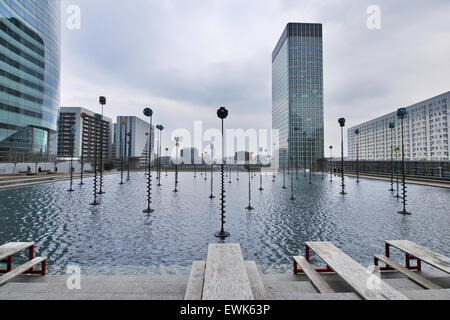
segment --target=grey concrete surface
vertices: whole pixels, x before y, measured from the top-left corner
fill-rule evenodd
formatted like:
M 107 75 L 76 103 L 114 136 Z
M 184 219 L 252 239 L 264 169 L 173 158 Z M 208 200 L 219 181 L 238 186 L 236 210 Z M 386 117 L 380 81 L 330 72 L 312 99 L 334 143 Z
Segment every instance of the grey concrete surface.
M 69 276 L 61 275 L 33 276 L 23 275 L 0 287 L 0 300 L 182 300 L 187 286 L 189 275 L 129 275 L 125 276 L 115 275 L 97 275 L 81 276 L 81 290 L 69 290 L 65 284 Z M 284 274 L 262 274 L 261 276 L 269 300 L 351 300 L 360 299 L 344 281 L 334 274 L 325 274 L 321 275 L 337 293 L 333 294 L 319 294 L 309 281 L 305 275 L 294 275 L 290 273 Z M 443 272 L 427 270 L 419 274 L 444 288 L 440 290 L 427 290 L 423 289 L 397 272 L 387 272 L 382 274 L 382 279 L 395 288 L 399 290 L 412 299 L 429 300 L 450 300 L 450 277 Z

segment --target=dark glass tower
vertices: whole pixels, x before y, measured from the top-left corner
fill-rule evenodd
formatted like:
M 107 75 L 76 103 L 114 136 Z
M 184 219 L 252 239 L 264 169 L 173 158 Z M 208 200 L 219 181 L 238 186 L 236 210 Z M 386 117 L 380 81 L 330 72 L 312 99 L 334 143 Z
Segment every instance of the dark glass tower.
M 56 154 L 56 139 L 58 111 L 60 102 L 60 0 L 9 0 L 0 2 L 0 160 L 10 160 L 15 157 L 27 160 L 33 155 L 46 156 L 50 154 Z
M 279 130 L 280 156 L 280 165 L 286 164 L 286 157 L 293 158 L 291 165 L 302 163 L 309 167 L 310 161 L 314 167 L 317 159 L 324 157 L 324 113 L 323 80 L 322 24 L 298 23 L 289 23 L 285 29 L 272 55 L 272 127 Z M 288 154 L 281 152 L 282 149 L 288 149 Z

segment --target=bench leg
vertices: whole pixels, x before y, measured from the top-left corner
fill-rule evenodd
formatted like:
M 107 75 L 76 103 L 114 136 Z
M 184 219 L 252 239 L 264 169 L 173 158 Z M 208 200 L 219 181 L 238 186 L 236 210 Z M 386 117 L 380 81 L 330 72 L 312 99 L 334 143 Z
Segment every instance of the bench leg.
M 406 268 L 411 269 L 409 270 L 414 270 L 421 271 L 421 260 L 418 259 L 414 257 L 407 253 L 405 253 L 405 264 Z M 411 260 L 415 260 L 417 261 L 416 266 L 411 266 L 410 261 Z
M 44 276 L 46 275 L 46 261 L 45 259 L 42 263 L 41 268 L 41 275 Z
M 11 256 L 5 259 L 6 260 L 0 261 L 0 262 L 5 263 L 7 264 L 7 268 L 3 270 L 0 270 L 0 274 L 5 273 L 7 273 L 11 271 L 12 269 L 12 258 Z
M 34 259 L 34 245 L 30 247 L 29 250 L 29 261 L 30 261 Z M 33 272 L 34 270 L 34 268 L 33 268 L 29 271 Z
M 321 273 L 330 272 L 334 272 L 327 264 L 327 267 L 325 268 L 316 268 L 315 271 Z M 296 275 L 299 273 L 303 273 L 303 269 L 298 269 L 298 265 L 294 258 L 294 268 L 293 266 L 294 275 Z M 306 244 L 305 249 L 305 259 L 309 264 L 310 260 L 310 249 Z

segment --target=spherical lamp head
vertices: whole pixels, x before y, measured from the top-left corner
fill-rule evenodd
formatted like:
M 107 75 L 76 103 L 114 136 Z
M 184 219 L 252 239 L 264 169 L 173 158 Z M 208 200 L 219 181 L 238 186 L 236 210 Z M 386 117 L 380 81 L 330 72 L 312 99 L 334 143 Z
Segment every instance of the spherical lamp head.
M 408 113 L 406 109 L 407 108 L 399 108 L 397 111 L 397 115 L 398 119 L 405 119 Z
M 222 108 L 218 109 L 217 114 L 218 117 L 223 120 L 224 119 L 226 119 L 228 115 L 228 110 L 224 107 L 220 107 Z
M 341 118 L 338 120 L 338 124 L 339 123 L 341 127 L 345 127 L 346 120 L 344 119 L 346 118 Z
M 358 129 L 356 129 L 355 132 L 356 135 L 359 135 L 360 134 L 360 130 Z
M 392 129 L 396 128 L 395 127 L 395 123 L 394 122 L 390 122 L 389 124 L 389 128 Z
M 145 108 L 144 111 L 144 115 L 148 117 L 152 117 L 153 113 L 152 109 L 150 108 Z

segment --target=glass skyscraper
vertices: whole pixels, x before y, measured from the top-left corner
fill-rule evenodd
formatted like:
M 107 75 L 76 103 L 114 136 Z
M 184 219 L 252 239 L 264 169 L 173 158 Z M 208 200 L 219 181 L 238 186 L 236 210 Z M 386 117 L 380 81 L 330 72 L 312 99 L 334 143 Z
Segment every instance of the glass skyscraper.
M 16 157 L 27 159 L 32 155 L 38 155 L 45 156 L 51 154 L 56 154 L 56 144 L 57 122 L 60 97 L 60 0 L 0 0 L 0 160 L 9 160 Z
M 317 159 L 324 157 L 324 115 L 322 29 L 322 24 L 298 23 L 288 23 L 272 55 L 272 127 L 279 130 L 280 166 L 287 165 L 286 159 L 290 159 L 290 166 L 299 165 L 309 167 L 311 162 L 314 168 Z M 288 152 L 283 152 L 284 148 Z

